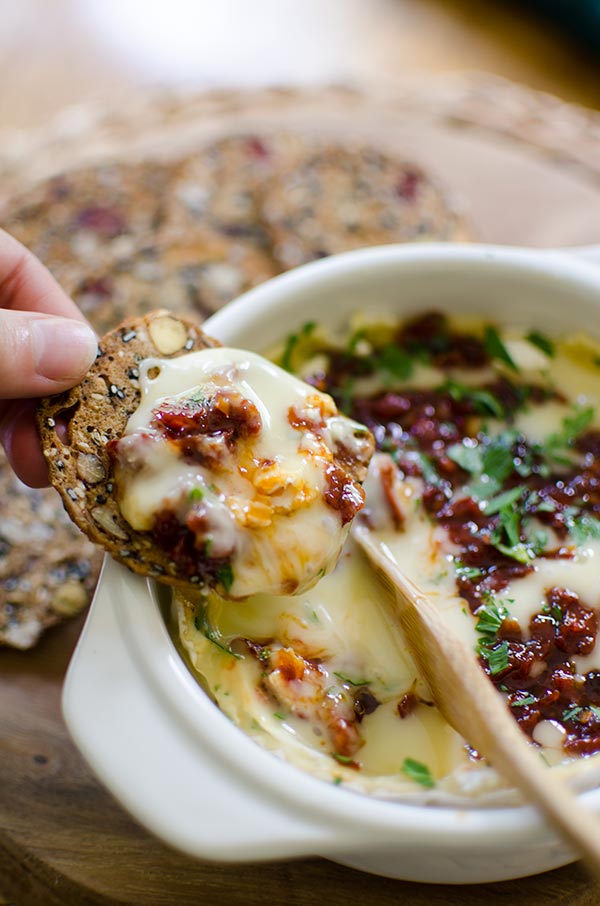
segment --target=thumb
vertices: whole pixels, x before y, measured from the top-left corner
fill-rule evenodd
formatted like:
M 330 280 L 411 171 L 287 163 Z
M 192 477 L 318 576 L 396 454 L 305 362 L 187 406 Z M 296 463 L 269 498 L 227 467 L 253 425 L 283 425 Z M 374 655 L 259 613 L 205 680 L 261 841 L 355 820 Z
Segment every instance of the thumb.
M 1 309 L 0 314 L 0 399 L 35 397 L 56 393 L 69 388 L 81 380 L 96 357 L 97 351 L 97 341 L 91 328 L 82 321 L 36 313 Z

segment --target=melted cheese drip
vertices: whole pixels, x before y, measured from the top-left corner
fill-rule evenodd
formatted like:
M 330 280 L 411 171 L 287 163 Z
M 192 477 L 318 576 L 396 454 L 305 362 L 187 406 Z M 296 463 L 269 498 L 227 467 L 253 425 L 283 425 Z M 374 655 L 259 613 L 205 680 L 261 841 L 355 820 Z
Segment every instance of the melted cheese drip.
M 307 593 L 292 598 L 258 595 L 240 604 L 211 596 L 207 611 L 209 623 L 226 645 L 239 636 L 264 643 L 276 638 L 283 645 L 301 644 L 327 657 L 326 666 L 332 693 L 342 686 L 338 674 L 369 679 L 369 686 L 382 704 L 375 712 L 364 717 L 361 726 L 364 742 L 356 756 L 367 784 L 386 777 L 384 787 L 409 791 L 413 785 L 400 771 L 405 757 L 425 761 L 438 781 L 469 763 L 462 739 L 445 723 L 435 708 L 420 704 L 406 719 L 400 719 L 396 710 L 398 699 L 413 687 L 426 701 L 431 698 L 405 646 L 399 625 L 383 600 L 360 551 L 349 541 L 335 570 Z M 194 626 L 193 611 L 182 596 L 176 595 L 181 641 L 191 662 L 223 711 L 259 742 L 282 751 L 293 760 L 329 779 L 342 776 L 351 784 L 361 783 L 355 772 L 331 758 L 331 744 L 321 729 L 275 705 L 259 691 L 261 666 L 248 654 L 237 660 L 218 648 Z
M 340 514 L 326 503 L 323 495 L 326 485 L 324 447 L 313 434 L 293 429 L 288 418 L 289 408 L 297 404 L 310 412 L 310 398 L 321 398 L 328 410 L 335 412 L 333 401 L 258 355 L 241 350 L 221 347 L 203 350 L 170 360 L 146 359 L 140 366 L 141 403 L 127 425 L 125 436 L 138 434 L 142 443 L 149 433 L 154 411 L 166 400 L 184 401 L 196 391 L 206 396 L 220 388 L 234 389 L 257 407 L 263 425 L 251 449 L 252 461 L 271 460 L 264 478 L 267 505 L 256 506 L 257 490 L 242 464 L 218 471 L 185 460 L 171 444 L 154 434 L 157 440 L 144 442 L 144 467 L 119 485 L 119 504 L 125 519 L 138 531 L 151 530 L 155 514 L 167 505 L 175 509 L 199 488 L 205 508 L 209 511 L 211 530 L 210 556 L 221 557 L 234 549 L 232 597 L 242 597 L 264 590 L 283 593 L 310 585 L 335 565 L 348 529 L 342 528 Z M 342 441 L 351 449 L 362 441 L 353 434 L 360 426 L 343 416 L 331 415 L 324 433 L 325 454 L 330 458 L 336 442 Z

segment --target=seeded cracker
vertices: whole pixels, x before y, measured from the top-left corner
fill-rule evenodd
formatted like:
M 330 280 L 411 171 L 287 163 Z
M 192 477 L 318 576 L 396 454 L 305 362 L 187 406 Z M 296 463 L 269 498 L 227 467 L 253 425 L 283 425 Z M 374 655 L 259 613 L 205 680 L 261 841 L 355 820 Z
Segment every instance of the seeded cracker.
M 0 523 L 0 644 L 23 649 L 31 648 L 45 629 L 81 611 L 89 602 L 97 580 L 101 562 L 101 552 L 84 537 L 68 518 L 54 489 L 29 489 L 17 479 L 0 450 L 0 498 L 2 502 L 2 519 Z
M 178 578 L 176 566 L 144 533 L 135 533 L 121 515 L 114 498 L 107 442 L 123 434 L 129 418 L 138 406 L 140 395 L 137 367 L 141 361 L 150 357 L 173 358 L 196 350 L 219 345 L 192 322 L 160 310 L 140 318 L 127 320 L 103 338 L 100 344 L 100 353 L 83 382 L 70 391 L 42 400 L 38 409 L 37 419 L 51 482 L 61 495 L 66 511 L 79 528 L 93 541 L 108 550 L 112 556 L 136 572 L 157 577 L 170 584 L 188 586 Z M 62 442 L 60 424 L 68 421 L 66 442 Z
M 286 269 L 333 254 L 362 247 L 399 242 L 465 240 L 465 225 L 453 210 L 437 184 L 417 166 L 367 146 L 353 148 L 326 142 L 305 155 L 293 169 L 279 171 L 265 188 L 262 204 L 263 221 L 272 241 L 273 256 Z

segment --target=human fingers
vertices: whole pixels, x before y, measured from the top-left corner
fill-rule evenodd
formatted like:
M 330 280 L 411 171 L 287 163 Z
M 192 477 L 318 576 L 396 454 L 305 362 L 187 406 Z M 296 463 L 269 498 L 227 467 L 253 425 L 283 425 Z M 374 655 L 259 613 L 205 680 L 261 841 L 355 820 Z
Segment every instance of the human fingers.
M 0 309 L 0 399 L 14 399 L 55 394 L 72 386 L 81 380 L 96 357 L 97 343 L 94 333 L 86 322 L 66 317 L 54 317 L 44 314 Z
M 34 255 L 5 231 L 0 230 L 0 308 L 44 313 L 84 321 L 84 317 L 78 308 L 62 289 L 50 273 Z
M 0 442 L 4 447 L 9 463 L 17 475 L 23 482 L 31 487 L 43 487 L 48 485 L 48 476 L 47 467 L 42 453 L 34 419 L 35 402 L 31 400 L 20 400 L 8 402 L 0 413 Z

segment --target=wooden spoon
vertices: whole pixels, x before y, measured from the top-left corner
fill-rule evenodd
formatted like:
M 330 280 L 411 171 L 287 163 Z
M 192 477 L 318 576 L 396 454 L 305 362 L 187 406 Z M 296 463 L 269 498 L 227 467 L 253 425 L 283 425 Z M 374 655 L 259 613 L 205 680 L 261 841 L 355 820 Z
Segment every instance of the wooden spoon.
M 544 764 L 509 713 L 505 703 L 479 666 L 471 650 L 444 621 L 435 607 L 410 579 L 405 577 L 383 544 L 379 543 L 364 525 L 355 525 L 352 534 L 394 600 L 408 646 L 430 687 L 437 706 L 446 720 L 517 789 L 544 814 L 557 831 L 586 859 L 591 870 L 600 878 L 600 823 L 578 800 L 561 778 Z

